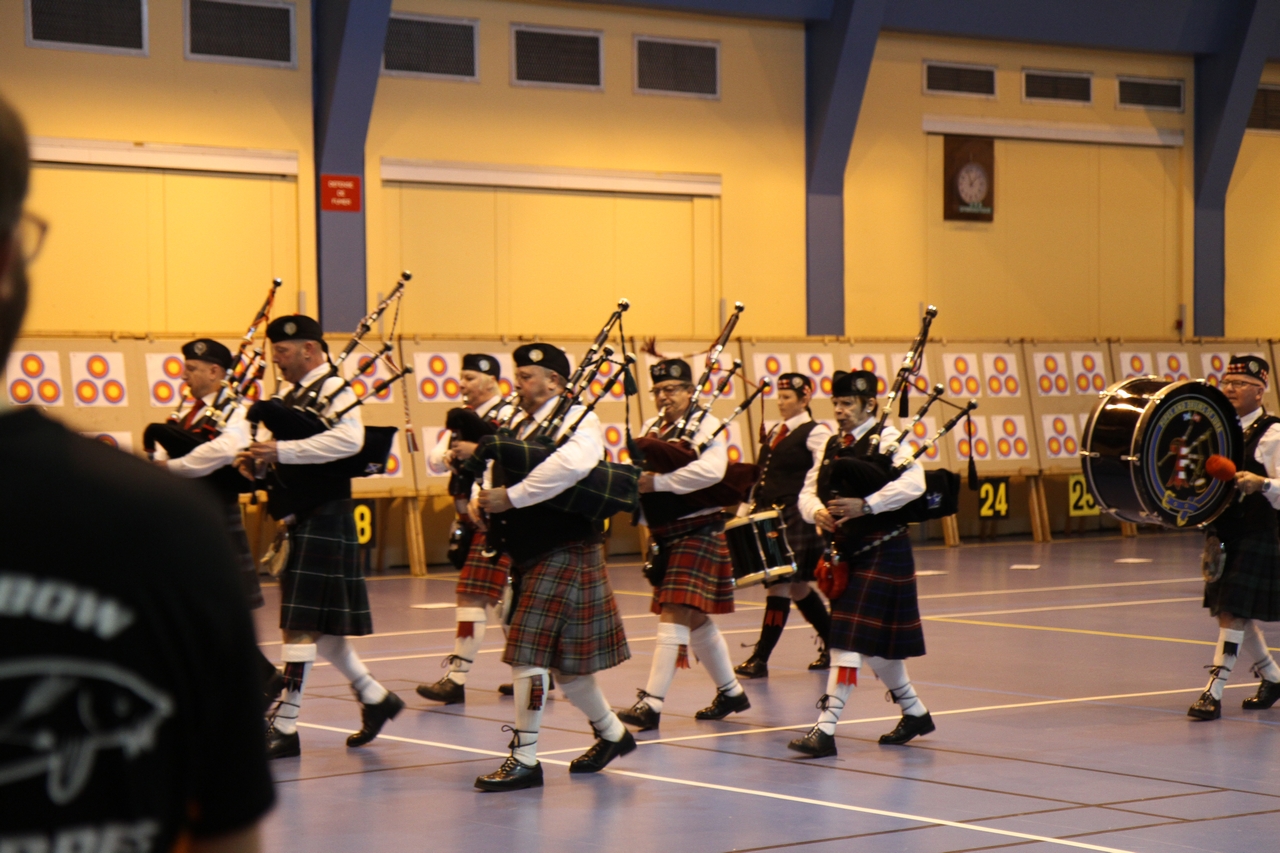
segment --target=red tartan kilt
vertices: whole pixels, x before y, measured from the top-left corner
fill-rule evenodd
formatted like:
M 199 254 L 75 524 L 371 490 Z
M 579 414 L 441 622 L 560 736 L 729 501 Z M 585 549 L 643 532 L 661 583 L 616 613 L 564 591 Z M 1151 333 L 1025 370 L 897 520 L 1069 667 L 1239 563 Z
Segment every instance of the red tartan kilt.
M 483 554 L 486 543 L 484 533 L 477 531 L 474 536 L 465 562 L 461 569 L 456 588 L 456 595 L 473 595 L 497 599 L 501 598 L 505 587 L 511 562 L 508 555 L 502 554 L 496 564 Z
M 533 666 L 554 669 L 565 675 L 585 675 L 614 667 L 630 658 L 620 613 L 605 569 L 602 546 L 597 543 L 580 542 L 554 551 L 540 558 L 522 573 L 519 597 L 508 634 L 502 661 L 513 666 Z
M 662 585 L 654 591 L 651 609 L 652 613 L 660 613 L 662 604 L 687 605 L 708 614 L 730 613 L 734 611 L 734 591 L 732 567 L 724 534 L 719 531 L 682 537 L 673 542 L 668 551 L 668 559 Z

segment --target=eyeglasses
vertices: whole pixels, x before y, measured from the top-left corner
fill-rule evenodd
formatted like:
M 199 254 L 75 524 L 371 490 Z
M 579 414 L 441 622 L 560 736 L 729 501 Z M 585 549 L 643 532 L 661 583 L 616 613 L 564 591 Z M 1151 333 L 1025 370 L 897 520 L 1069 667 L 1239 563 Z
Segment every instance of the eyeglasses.
M 673 384 L 660 386 L 656 386 L 651 390 L 654 396 L 672 395 L 681 391 L 691 391 L 693 387 L 691 384 L 685 384 Z
M 32 263 L 40 253 L 49 227 L 48 222 L 36 215 L 24 210 L 21 215 L 15 232 L 16 244 L 23 260 L 27 264 Z
M 1254 387 L 1260 389 L 1266 387 L 1261 383 L 1243 379 L 1239 379 L 1223 378 L 1218 385 L 1222 388 L 1243 388 Z

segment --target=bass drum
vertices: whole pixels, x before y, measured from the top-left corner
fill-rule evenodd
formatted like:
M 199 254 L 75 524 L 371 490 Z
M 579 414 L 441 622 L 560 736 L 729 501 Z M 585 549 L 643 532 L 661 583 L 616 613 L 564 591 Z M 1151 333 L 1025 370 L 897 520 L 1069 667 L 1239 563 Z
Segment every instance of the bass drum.
M 1216 481 L 1205 470 L 1206 459 L 1215 454 L 1230 458 L 1239 470 L 1242 466 L 1243 434 L 1232 404 L 1217 388 L 1199 380 L 1163 381 L 1151 375 L 1118 381 L 1101 394 L 1085 425 L 1081 452 L 1083 468 L 1091 494 L 1101 509 L 1117 519 L 1133 523 L 1155 523 L 1174 528 L 1200 527 L 1213 521 L 1230 503 L 1237 493 L 1233 482 Z

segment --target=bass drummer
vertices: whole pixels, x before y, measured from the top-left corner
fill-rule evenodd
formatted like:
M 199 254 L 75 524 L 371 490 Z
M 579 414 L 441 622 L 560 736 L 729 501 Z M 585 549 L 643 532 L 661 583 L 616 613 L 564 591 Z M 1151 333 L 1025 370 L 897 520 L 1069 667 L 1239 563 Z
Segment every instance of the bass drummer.
M 915 582 L 913 557 L 905 523 L 895 521 L 891 514 L 926 492 L 924 470 L 914 458 L 901 476 L 865 498 L 835 496 L 831 487 L 833 462 L 838 454 L 863 458 L 876 451 L 871 445 L 878 407 L 876 397 L 877 379 L 871 371 L 834 373 L 832 396 L 839 432 L 828 441 L 821 462 L 809 472 L 798 505 L 805 519 L 833 536 L 847 574 L 845 589 L 832 589 L 831 665 L 826 692 L 819 700 L 820 717 L 805 737 L 790 741 L 789 748 L 815 758 L 836 755 L 835 727 L 857 681 L 857 671 L 864 657 L 904 714 L 894 730 L 880 738 L 880 744 L 901 744 L 935 729 L 925 705 L 917 697 L 906 670 L 905 658 L 925 654 Z M 905 444 L 896 452 L 895 463 L 911 458 L 911 450 Z M 865 516 L 869 521 L 848 524 Z
M 659 616 L 656 645 L 646 687 L 638 691 L 638 702 L 618 715 L 622 721 L 642 731 L 657 728 L 664 702 L 678 668 L 688 668 L 690 649 L 705 667 L 717 690 L 711 705 L 695 713 L 696 720 L 716 720 L 750 708 L 750 701 L 733 671 L 728 646 L 709 614 L 732 613 L 734 584 L 721 507 L 712 507 L 691 512 L 670 522 L 650 525 L 650 533 L 659 549 L 653 562 L 661 567 L 661 577 L 649 577 L 655 587 L 651 610 Z M 660 415 L 646 422 L 641 433 L 646 436 L 672 440 L 693 404 L 696 385 L 690 364 L 681 359 L 665 359 L 650 366 L 652 389 Z M 724 479 L 728 463 L 727 443 L 718 435 L 694 461 L 669 473 L 643 472 L 638 483 L 641 495 L 659 492 L 687 494 L 713 486 Z M 719 428 L 721 421 L 709 414 L 702 418 L 690 442 L 700 448 Z
M 1280 670 L 1270 653 L 1259 623 L 1280 620 L 1280 528 L 1276 511 L 1280 506 L 1280 419 L 1266 412 L 1261 405 L 1268 381 L 1269 364 L 1259 356 L 1245 355 L 1232 357 L 1219 387 L 1235 408 L 1244 432 L 1244 467 L 1234 475 L 1241 495 L 1210 525 L 1206 549 L 1212 551 L 1225 546 L 1225 560 L 1221 576 L 1205 585 L 1204 605 L 1218 621 L 1219 633 L 1206 689 L 1187 712 L 1189 716 L 1202 720 L 1220 719 L 1223 690 L 1234 666 L 1241 657 L 1261 681 L 1255 695 L 1243 700 L 1244 710 L 1270 709 L 1280 697 Z
M 798 497 L 808 472 L 821 461 L 831 430 L 813 419 L 809 408 L 813 387 L 810 377 L 796 373 L 785 373 L 778 378 L 776 396 L 781 422 L 761 437 L 762 445 L 757 459 L 762 473 L 754 490 L 751 505 L 744 504 L 740 514 L 776 507 L 780 509 L 785 526 L 787 541 L 795 557 L 797 572 L 784 581 L 769 587 L 760 636 L 750 657 L 734 669 L 738 675 L 747 678 L 763 678 L 768 676 L 768 660 L 786 625 L 792 601 L 816 631 L 822 645 L 819 657 L 809 665 L 809 670 L 826 670 L 829 666 L 827 647 L 830 617 L 822 598 L 810 585 L 824 547 L 813 524 L 804 520 L 797 506 Z

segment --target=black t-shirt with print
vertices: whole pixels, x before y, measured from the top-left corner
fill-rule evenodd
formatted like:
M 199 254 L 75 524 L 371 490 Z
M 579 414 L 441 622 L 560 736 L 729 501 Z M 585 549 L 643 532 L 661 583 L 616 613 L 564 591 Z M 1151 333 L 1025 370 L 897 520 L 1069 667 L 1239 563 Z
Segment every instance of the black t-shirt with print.
M 222 510 L 202 489 L 99 443 L 75 435 L 30 409 L 0 416 L 0 764 L 0 850 L 168 851 L 181 833 L 210 837 L 248 827 L 272 806 L 274 793 L 266 764 L 254 632 L 240 587 Z

